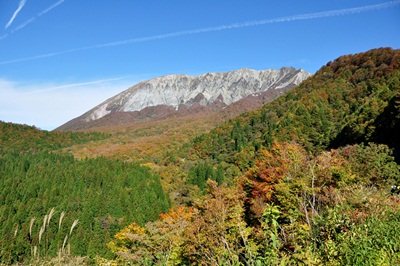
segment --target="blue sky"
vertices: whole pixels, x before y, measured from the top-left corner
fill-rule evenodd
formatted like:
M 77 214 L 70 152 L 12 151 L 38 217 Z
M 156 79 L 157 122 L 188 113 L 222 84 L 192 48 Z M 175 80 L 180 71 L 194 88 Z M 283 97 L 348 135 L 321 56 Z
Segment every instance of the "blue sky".
M 145 79 L 168 74 L 183 74 L 196 75 L 208 72 L 223 72 L 247 67 L 257 70 L 290 66 L 314 73 L 323 65 L 341 55 L 361 52 L 380 47 L 400 48 L 400 1 L 356 0 L 321 1 L 317 0 L 245 0 L 171 0 L 165 1 L 105 0 L 0 0 L 0 120 L 31 125 L 50 130 L 80 115 L 110 97 Z

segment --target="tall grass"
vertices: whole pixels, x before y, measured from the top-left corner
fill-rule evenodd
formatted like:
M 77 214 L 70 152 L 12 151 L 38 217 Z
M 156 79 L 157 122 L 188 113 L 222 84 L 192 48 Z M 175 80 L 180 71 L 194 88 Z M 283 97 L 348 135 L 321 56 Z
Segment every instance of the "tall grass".
M 71 247 L 69 241 L 70 240 L 74 229 L 78 224 L 79 220 L 74 220 L 69 228 L 63 228 L 63 221 L 66 215 L 64 211 L 61 212 L 58 220 L 58 225 L 52 225 L 51 220 L 57 213 L 53 207 L 48 214 L 44 215 L 42 222 L 35 227 L 36 217 L 32 217 L 29 224 L 29 233 L 28 231 L 31 253 L 31 263 L 36 264 L 46 264 L 46 261 L 52 261 L 56 260 L 60 263 L 64 263 L 67 261 L 71 260 Z M 52 258 L 50 250 L 52 246 L 58 246 L 57 247 L 57 258 Z M 59 240 L 66 231 L 66 234 L 62 243 Z M 35 230 L 37 231 L 37 235 L 35 237 Z M 54 243 L 55 240 L 56 245 Z

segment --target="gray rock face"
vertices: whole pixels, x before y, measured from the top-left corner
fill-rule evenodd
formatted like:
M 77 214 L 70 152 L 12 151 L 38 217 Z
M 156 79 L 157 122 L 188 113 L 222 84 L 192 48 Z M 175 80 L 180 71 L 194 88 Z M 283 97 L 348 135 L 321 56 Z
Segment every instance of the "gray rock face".
M 248 96 L 253 95 L 273 89 L 278 90 L 290 86 L 297 85 L 302 81 L 312 75 L 302 69 L 298 70 L 291 68 L 282 68 L 278 70 L 271 69 L 258 71 L 244 68 L 240 70 L 223 73 L 208 73 L 198 76 L 176 75 L 171 75 L 154 78 L 150 80 L 142 82 L 105 101 L 85 114 L 83 118 L 88 122 L 95 120 L 115 112 L 128 112 L 139 111 L 147 107 L 163 105 L 173 107 L 177 110 L 183 105 L 190 107 L 196 103 L 202 106 L 206 106 L 218 101 L 222 101 L 226 106 L 238 101 Z

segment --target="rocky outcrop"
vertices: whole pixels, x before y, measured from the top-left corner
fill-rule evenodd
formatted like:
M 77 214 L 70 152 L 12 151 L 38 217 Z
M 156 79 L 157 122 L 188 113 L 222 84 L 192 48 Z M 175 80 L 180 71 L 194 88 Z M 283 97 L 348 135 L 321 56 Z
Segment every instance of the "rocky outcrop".
M 58 128 L 58 130 L 72 130 L 86 127 L 85 124 L 98 124 L 93 122 L 107 116 L 115 118 L 115 114 L 131 112 L 137 113 L 146 110 L 145 113 L 150 109 L 153 116 L 157 117 L 176 112 L 186 112 L 191 109 L 196 110 L 205 110 L 209 107 L 217 111 L 249 97 L 254 98 L 264 97 L 268 95 L 280 96 L 280 92 L 284 92 L 292 88 L 311 75 L 311 74 L 301 69 L 287 68 L 284 67 L 278 70 L 271 69 L 258 71 L 245 68 L 240 70 L 222 73 L 207 73 L 199 76 L 177 75 L 171 75 L 155 78 L 141 82 L 113 97 L 109 99 L 77 118 L 69 122 Z M 137 114 L 129 117 L 141 117 Z M 157 114 L 157 109 L 160 109 L 159 114 Z

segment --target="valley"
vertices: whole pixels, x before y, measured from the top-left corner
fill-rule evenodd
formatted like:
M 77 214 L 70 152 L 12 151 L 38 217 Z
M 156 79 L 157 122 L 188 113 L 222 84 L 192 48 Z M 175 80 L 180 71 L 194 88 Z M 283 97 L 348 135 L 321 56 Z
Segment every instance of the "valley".
M 400 51 L 389 48 L 377 48 L 358 54 L 344 55 L 329 62 L 312 75 L 302 70 L 283 68 L 268 78 L 258 78 L 266 73 L 247 69 L 219 74 L 206 74 L 191 78 L 182 75 L 162 77 L 140 83 L 108 100 L 51 132 L 24 125 L 1 122 L 0 168 L 1 180 L 0 220 L 3 224 L 0 234 L 0 264 L 39 264 L 65 263 L 108 265 L 339 265 L 395 265 L 400 262 L 400 236 L 397 228 L 400 224 L 400 196 L 389 194 L 391 184 L 400 185 L 399 145 L 400 89 Z M 164 93 L 175 99 L 182 90 L 182 81 L 193 93 L 180 98 L 177 106 L 166 100 L 160 104 L 150 103 L 151 98 Z M 140 110 L 132 105 L 144 94 L 147 98 L 139 103 Z M 226 102 L 233 95 L 243 95 L 234 101 Z

